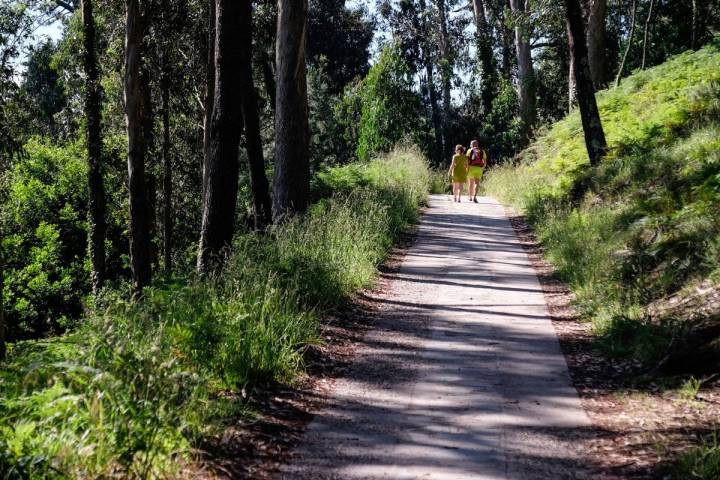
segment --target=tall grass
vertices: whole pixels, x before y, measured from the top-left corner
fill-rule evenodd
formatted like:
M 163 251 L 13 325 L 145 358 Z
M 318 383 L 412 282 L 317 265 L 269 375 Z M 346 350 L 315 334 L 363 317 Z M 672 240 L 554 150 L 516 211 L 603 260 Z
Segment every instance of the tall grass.
M 517 165 L 508 165 L 489 171 L 484 184 L 485 191 L 526 213 L 559 276 L 570 284 L 583 317 L 593 321 L 600 343 L 609 353 L 635 357 L 650 363 L 665 355 L 674 338 L 686 331 L 681 319 L 660 319 L 650 316 L 647 307 L 704 279 L 720 277 L 720 225 L 717 220 L 720 209 L 720 101 L 720 43 L 712 44 L 697 52 L 684 53 L 655 68 L 640 72 L 624 80 L 620 87 L 598 93 L 598 102 L 610 152 L 599 167 L 589 169 L 578 112 L 555 124 L 521 155 Z
M 292 383 L 303 369 L 303 350 L 318 340 L 318 319 L 328 309 L 347 301 L 354 292 L 373 283 L 377 267 L 398 235 L 417 218 L 417 207 L 425 200 L 429 175 L 426 163 L 416 151 L 398 151 L 369 163 L 328 170 L 317 176 L 316 188 L 326 194 L 307 214 L 260 235 L 246 234 L 236 238 L 232 256 L 224 275 L 211 281 L 195 279 L 147 288 L 141 300 L 132 303 L 123 292 L 108 292 L 78 330 L 62 338 L 14 345 L 8 361 L 0 371 L 0 469 L 6 478 L 174 478 L 190 467 L 198 440 L 222 428 L 224 417 L 242 407 L 226 393 L 251 390 L 254 385 L 271 382 Z

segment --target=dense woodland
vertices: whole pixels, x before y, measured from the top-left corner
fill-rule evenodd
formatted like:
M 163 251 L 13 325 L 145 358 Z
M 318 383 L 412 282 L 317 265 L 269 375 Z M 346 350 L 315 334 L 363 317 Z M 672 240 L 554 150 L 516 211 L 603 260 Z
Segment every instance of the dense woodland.
M 601 122 L 595 91 L 623 85 L 626 76 L 661 64 L 673 56 L 712 43 L 720 21 L 718 0 L 371 0 L 365 3 L 340 0 L 125 0 L 1 0 L 0 15 L 0 357 L 23 366 L 40 360 L 52 366 L 34 373 L 35 390 L 11 367 L 2 378 L 20 400 L 2 404 L 0 412 L 9 419 L 31 415 L 37 423 L 22 437 L 11 423 L 20 451 L 0 446 L 0 467 L 16 470 L 17 478 L 60 471 L 69 476 L 114 474 L 150 477 L 171 468 L 169 458 L 208 434 L 197 407 L 217 400 L 218 390 L 233 390 L 267 380 L 288 381 L 301 365 L 300 346 L 312 342 L 317 315 L 367 284 L 391 243 L 416 216 L 429 182 L 428 165 L 446 169 L 454 146 L 478 138 L 495 166 L 509 168 L 522 160 L 520 153 L 570 112 L 578 112 L 584 135 L 581 158 L 595 168 L 615 145 Z M 88 390 L 118 393 L 105 420 L 66 409 L 52 421 L 37 410 L 40 403 Z M 90 442 L 78 432 L 93 424 L 93 463 L 60 450 L 62 442 Z M 561 188 L 564 198 L 580 199 L 594 188 L 577 167 Z M 136 418 L 151 418 L 159 401 L 172 413 L 154 419 L 153 431 L 126 422 L 119 405 L 134 405 Z M 139 408 L 135 392 L 121 386 L 141 382 L 154 396 Z M 109 378 L 91 377 L 79 364 L 109 372 Z M 60 30 L 57 40 L 42 36 L 41 26 Z M 223 403 L 211 413 L 222 418 L 233 408 Z M 189 388 L 174 390 L 178 377 Z M 143 372 L 161 371 L 151 381 Z
M 9 339 L 36 337 L 60 332 L 79 317 L 90 292 L 131 279 L 136 290 L 158 277 L 212 269 L 213 257 L 225 250 L 237 230 L 261 230 L 284 212 L 304 211 L 311 198 L 310 177 L 325 167 L 368 159 L 402 141 L 420 145 L 435 165 L 446 163 L 452 145 L 480 137 L 495 164 L 511 158 L 527 144 L 538 128 L 562 117 L 575 104 L 593 96 L 587 79 L 575 81 L 563 2 L 423 1 L 378 2 L 375 8 L 347 7 L 343 1 L 317 1 L 295 13 L 289 5 L 287 27 L 275 2 L 254 2 L 228 14 L 228 38 L 223 30 L 226 13 L 212 2 L 85 2 L 27 2 L 2 3 L 4 213 L 3 218 L 4 321 Z M 717 20 L 717 3 L 696 1 L 621 2 L 593 1 L 577 12 L 585 21 L 586 40 L 591 87 L 600 90 L 633 70 L 661 63 L 670 55 L 705 44 Z M 62 21 L 63 35 L 57 42 L 36 36 L 37 27 Z M 307 44 L 293 44 L 301 39 L 307 22 Z M 81 185 L 77 169 L 86 170 L 87 179 Z M 308 71 L 295 72 L 299 61 Z

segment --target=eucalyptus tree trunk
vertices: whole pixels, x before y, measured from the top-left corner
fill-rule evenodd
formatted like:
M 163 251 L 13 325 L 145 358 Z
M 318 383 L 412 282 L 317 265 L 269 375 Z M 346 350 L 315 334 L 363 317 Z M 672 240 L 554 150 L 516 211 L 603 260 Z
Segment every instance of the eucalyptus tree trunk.
M 605 40 L 606 32 L 607 0 L 586 0 L 587 33 L 586 31 L 588 54 L 588 58 L 590 70 L 594 86 L 596 90 L 604 89 L 607 85 L 607 67 L 606 44 Z
M 654 4 L 654 0 L 650 0 L 648 15 L 647 15 L 644 27 L 643 48 L 642 53 L 641 70 L 645 69 L 646 62 L 646 58 L 647 44 L 650 25 L 652 19 Z
M 431 120 L 435 139 L 433 147 L 433 159 L 437 165 L 442 163 L 444 154 L 443 147 L 442 115 L 439 108 L 434 75 L 434 67 L 431 52 L 433 48 L 431 40 L 430 30 L 426 15 L 417 15 L 424 20 L 418 26 L 421 35 L 424 39 L 422 46 L 422 55 L 427 81 L 427 85 L 431 114 Z M 425 0 L 419 0 L 418 4 L 420 12 L 426 12 L 427 5 Z
M 106 228 L 105 213 L 106 205 L 102 169 L 101 95 L 96 48 L 96 33 L 92 0 L 82 0 L 83 41 L 83 66 L 86 79 L 84 102 L 84 112 L 87 120 L 86 131 L 89 203 L 88 208 L 88 247 L 92 269 L 91 273 L 93 293 L 97 295 L 105 279 L 105 240 Z
M 272 68 L 272 63 L 267 52 L 263 49 L 261 49 L 260 58 L 261 56 L 261 62 L 260 60 L 264 87 L 268 97 L 269 105 L 274 113 L 276 106 L 276 86 L 275 75 Z
M 512 33 L 506 24 L 505 10 L 504 6 L 500 10 L 498 18 L 498 28 L 501 32 L 502 68 L 502 72 L 505 79 L 509 81 L 511 77 L 512 69 Z M 508 6 L 509 6 L 509 0 L 505 0 Z
M 446 14 L 446 5 L 445 0 L 436 0 L 438 12 L 439 48 L 441 60 L 440 67 L 441 78 L 443 97 L 442 129 L 443 135 L 441 146 L 443 154 L 447 153 L 449 138 L 449 121 L 451 113 L 451 87 L 452 65 L 450 55 L 450 48 Z
M 569 59 L 568 80 L 568 111 L 572 112 L 577 102 L 577 94 L 574 61 L 572 54 Z
M 272 211 L 268 180 L 266 176 L 256 92 L 253 81 L 252 58 L 252 7 L 250 2 L 242 2 L 243 13 L 241 17 L 242 23 L 238 27 L 241 32 L 242 42 L 240 51 L 241 57 L 241 76 L 242 108 L 245 127 L 246 148 L 248 156 L 250 179 L 253 202 L 254 225 L 256 230 L 262 230 L 272 222 Z
M 4 360 L 6 357 L 6 326 L 4 310 L 5 306 L 4 299 L 4 280 L 5 260 L 4 253 L 0 245 L 0 361 Z M 2 246 L 3 235 L 2 226 L 0 226 L 0 244 Z
M 511 42 L 510 38 L 511 34 L 505 22 L 505 9 L 510 7 L 509 0 L 484 0 L 484 5 L 490 14 L 491 18 L 490 23 L 497 33 L 497 39 L 500 45 L 501 61 L 499 72 L 505 80 L 510 80 L 512 64 Z
M 619 86 L 620 82 L 624 69 L 628 54 L 631 47 L 635 29 L 636 20 L 637 4 L 637 0 L 632 0 L 631 15 L 631 24 L 626 48 L 619 66 L 615 81 L 615 87 Z
M 425 47 L 424 59 L 427 81 L 427 85 L 431 111 L 431 118 L 435 139 L 435 160 L 438 164 L 442 163 L 444 151 L 442 150 L 443 140 L 441 113 L 439 109 L 437 94 L 434 77 L 434 69 L 432 63 L 429 58 L 429 55 L 426 51 L 428 47 Z
M 592 167 L 598 165 L 607 150 L 607 145 L 595 98 L 595 92 L 590 71 L 582 11 L 579 0 L 566 0 L 566 17 L 570 52 L 573 59 L 577 90 L 577 96 L 583 128 L 586 146 Z
M 520 117 L 522 122 L 523 136 L 525 143 L 529 140 L 531 131 L 536 121 L 536 82 L 534 69 L 529 40 L 529 32 L 522 18 L 529 10 L 529 0 L 510 0 L 511 7 L 515 17 L 515 43 L 518 67 L 518 89 Z
M 236 0 L 216 0 L 215 11 L 215 78 L 213 110 L 210 127 L 209 153 L 206 163 L 206 185 L 204 196 L 202 223 L 197 266 L 198 271 L 202 273 L 218 272 L 224 264 L 234 231 L 239 169 L 238 164 L 238 153 L 242 124 L 242 99 L 240 86 L 242 82 L 242 32 L 239 27 L 242 23 L 245 12 L 242 3 Z
M 163 172 L 163 262 L 165 273 L 168 276 L 172 270 L 172 244 L 173 226 L 172 203 L 172 164 L 170 136 L 170 86 L 169 69 L 168 46 L 164 45 L 162 64 L 161 81 L 162 113 L 162 150 Z
M 142 112 L 142 126 L 144 138 L 146 192 L 148 217 L 150 260 L 151 270 L 157 267 L 159 258 L 158 253 L 158 248 L 156 243 L 157 233 L 157 181 L 155 164 L 156 158 L 155 114 L 152 97 L 151 73 L 144 63 L 141 68 Z M 149 24 L 149 18 L 147 14 L 143 16 L 145 26 Z M 142 50 L 145 51 L 145 45 Z
M 215 35 L 216 11 L 215 4 L 216 0 L 208 0 L 207 37 L 206 81 L 205 90 L 203 132 L 203 195 L 205 191 L 207 182 L 207 164 L 209 156 L 210 135 L 211 123 L 215 93 Z
M 151 280 L 150 247 L 150 215 L 146 189 L 145 168 L 145 158 L 146 148 L 145 144 L 143 90 L 141 78 L 142 58 L 142 47 L 144 32 L 144 20 L 140 10 L 139 0 L 126 0 L 126 30 L 125 53 L 124 90 L 126 120 L 128 139 L 128 167 L 129 209 L 130 217 L 129 228 L 130 258 L 134 291 L 140 291 Z
M 698 0 L 692 0 L 692 30 L 691 45 L 691 49 L 695 50 L 697 48 L 698 40 L 699 35 L 698 34 L 699 15 Z
M 281 221 L 284 217 L 305 211 L 308 205 L 309 189 L 309 136 L 306 67 L 307 24 L 308 0 L 278 0 L 278 14 L 276 40 L 276 98 L 275 121 L 275 169 L 273 189 L 273 216 L 276 221 Z
M 485 8 L 483 0 L 473 0 L 473 6 L 476 29 L 477 55 L 482 71 L 481 98 L 486 115 L 492 108 L 492 103 L 497 91 L 497 74 L 492 47 L 492 35 L 485 14 Z

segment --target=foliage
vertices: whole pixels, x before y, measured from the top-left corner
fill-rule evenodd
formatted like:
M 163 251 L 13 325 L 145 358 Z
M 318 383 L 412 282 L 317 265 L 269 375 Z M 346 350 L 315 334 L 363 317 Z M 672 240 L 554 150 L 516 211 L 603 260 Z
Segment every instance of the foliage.
M 360 116 L 359 132 L 357 148 L 357 157 L 362 160 L 367 160 L 377 154 L 389 151 L 396 143 L 405 138 L 416 140 L 425 126 L 423 117 L 420 97 L 413 91 L 409 67 L 402 58 L 398 44 L 394 43 L 385 47 L 359 88 Z
M 180 279 L 146 289 L 142 298 L 132 303 L 125 291 L 106 292 L 95 312 L 71 335 L 38 342 L 22 342 L 12 346 L 8 363 L 0 370 L 0 468 L 12 478 L 120 477 L 125 478 L 176 477 L 192 460 L 191 452 L 201 437 L 213 434 L 228 419 L 223 416 L 243 410 L 235 392 L 265 382 L 292 382 L 302 367 L 304 348 L 317 341 L 317 318 L 373 281 L 377 266 L 398 234 L 417 218 L 417 206 L 424 200 L 428 179 L 427 164 L 416 151 L 398 151 L 369 163 L 324 170 L 316 182 L 327 196 L 313 206 L 306 216 L 275 227 L 266 234 L 241 234 L 235 240 L 233 257 L 224 275 L 211 281 Z
M 575 112 L 554 125 L 523 153 L 523 160 L 517 165 L 490 170 L 485 185 L 486 191 L 525 211 L 560 276 L 572 286 L 580 312 L 593 321 L 602 346 L 612 354 L 631 356 L 647 361 L 657 360 L 693 331 L 679 319 L 654 319 L 647 308 L 670 295 L 681 294 L 686 287 L 710 277 L 720 269 L 720 228 L 716 220 L 720 210 L 719 112 L 720 46 L 716 42 L 697 52 L 684 53 L 658 67 L 638 73 L 624 80 L 620 87 L 598 93 L 598 102 L 611 152 L 596 170 L 588 167 L 579 116 Z
M 713 435 L 710 439 L 705 441 L 703 445 L 681 455 L 679 462 L 672 474 L 671 478 L 679 480 L 689 480 L 693 479 L 702 480 L 710 480 L 720 477 L 720 445 L 718 441 L 717 435 Z
M 336 94 L 341 92 L 345 85 L 357 78 L 362 78 L 367 74 L 369 67 L 369 47 L 374 35 L 374 22 L 368 19 L 365 10 L 358 8 L 352 9 L 347 7 L 345 0 L 310 0 L 309 5 L 309 21 L 308 56 L 313 64 L 324 64 L 329 78 L 329 93 Z
M 3 217 L 4 236 L 2 244 L 6 262 L 6 304 L 10 338 L 21 338 L 62 331 L 81 315 L 83 299 L 89 290 L 89 267 L 86 260 L 87 222 L 86 168 L 82 147 L 79 142 L 62 147 L 50 145 L 38 139 L 32 139 L 24 146 L 24 155 L 15 162 L 8 173 L 7 202 Z M 116 213 L 108 219 L 110 227 L 108 242 L 109 250 L 114 257 L 119 257 L 123 250 L 122 234 L 124 218 Z M 112 197 L 116 203 L 123 190 L 118 187 L 120 179 L 110 176 L 107 182 L 114 186 Z M 111 272 L 120 267 L 116 262 L 110 262 Z
M 59 134 L 56 115 L 62 111 L 67 101 L 63 81 L 61 77 L 62 71 L 56 61 L 56 52 L 59 48 L 51 41 L 47 41 L 31 48 L 26 63 L 26 69 L 23 86 L 24 90 L 32 109 L 34 133 L 38 135 L 47 135 L 53 138 L 58 138 Z
M 7 264 L 7 307 L 11 336 L 15 337 L 55 330 L 80 315 L 80 300 L 87 289 L 87 272 L 85 266 L 85 206 L 87 202 L 84 181 L 85 170 L 79 144 L 63 149 L 42 144 L 34 140 L 25 146 L 26 155 L 14 165 L 9 175 L 9 194 L 5 219 L 3 247 Z

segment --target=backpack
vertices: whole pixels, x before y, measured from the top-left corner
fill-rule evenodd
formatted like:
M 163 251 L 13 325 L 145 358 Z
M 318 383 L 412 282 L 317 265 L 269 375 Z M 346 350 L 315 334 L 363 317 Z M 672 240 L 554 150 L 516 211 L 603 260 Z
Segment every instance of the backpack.
M 487 159 L 488 157 L 487 152 L 483 149 L 479 149 L 480 155 L 479 162 L 476 162 L 478 156 L 476 151 L 472 150 L 470 157 L 469 166 L 475 166 L 486 167 L 487 163 Z

